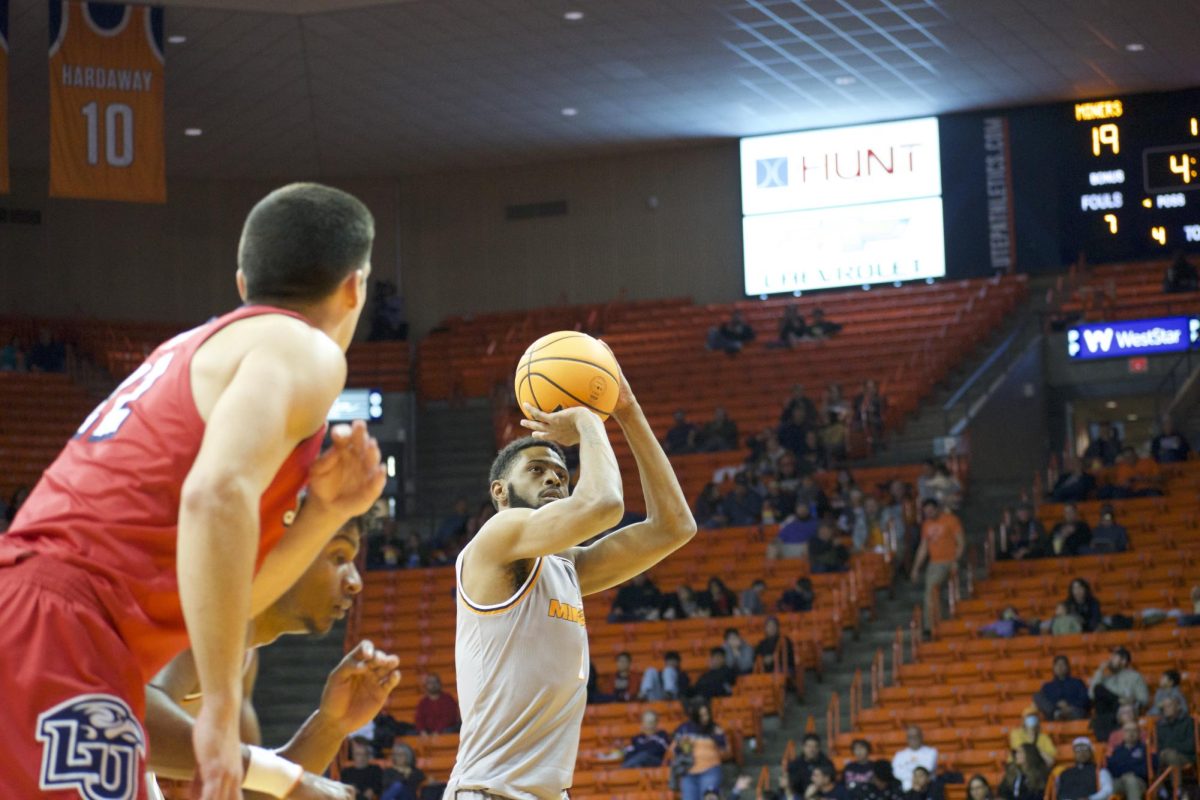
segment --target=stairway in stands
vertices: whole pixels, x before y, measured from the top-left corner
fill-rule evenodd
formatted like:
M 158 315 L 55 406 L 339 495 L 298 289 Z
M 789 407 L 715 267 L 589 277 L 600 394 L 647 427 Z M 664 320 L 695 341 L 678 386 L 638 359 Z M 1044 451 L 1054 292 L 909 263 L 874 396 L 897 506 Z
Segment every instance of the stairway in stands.
M 458 497 L 468 498 L 472 514 L 478 499 L 486 497 L 488 472 L 495 453 L 492 409 L 488 399 L 476 398 L 452 405 L 445 401 L 427 401 L 418 409 L 416 434 L 417 454 L 417 494 L 415 512 L 419 517 L 447 512 Z

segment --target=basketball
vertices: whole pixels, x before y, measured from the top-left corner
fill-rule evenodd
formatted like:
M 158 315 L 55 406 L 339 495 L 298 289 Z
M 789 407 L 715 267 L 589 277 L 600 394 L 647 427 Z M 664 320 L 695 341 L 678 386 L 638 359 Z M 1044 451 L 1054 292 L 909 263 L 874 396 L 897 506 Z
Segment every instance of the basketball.
M 516 397 L 523 411 L 525 402 L 547 413 L 575 406 L 585 406 L 606 420 L 617 403 L 620 385 L 620 369 L 612 353 L 598 340 L 584 333 L 573 331 L 559 331 L 542 337 L 533 342 L 521 357 L 515 376 Z

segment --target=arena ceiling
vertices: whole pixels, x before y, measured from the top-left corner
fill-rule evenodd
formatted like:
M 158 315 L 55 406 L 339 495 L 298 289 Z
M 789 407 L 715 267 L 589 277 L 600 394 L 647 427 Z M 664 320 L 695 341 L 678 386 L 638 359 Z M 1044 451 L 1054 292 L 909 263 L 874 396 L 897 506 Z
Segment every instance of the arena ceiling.
M 796 129 L 1197 84 L 1200 78 L 1196 4 L 1186 0 L 474 0 L 166 0 L 166 34 L 186 41 L 167 44 L 166 136 L 169 174 L 181 176 L 246 177 L 383 175 L 559 158 Z M 44 169 L 47 157 L 47 0 L 11 0 L 11 149 L 14 168 Z

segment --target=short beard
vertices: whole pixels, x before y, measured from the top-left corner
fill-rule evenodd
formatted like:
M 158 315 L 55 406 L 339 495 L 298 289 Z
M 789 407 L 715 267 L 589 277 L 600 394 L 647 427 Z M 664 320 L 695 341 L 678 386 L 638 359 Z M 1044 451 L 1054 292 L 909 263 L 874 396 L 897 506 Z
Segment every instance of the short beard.
M 516 491 L 514 485 L 510 482 L 507 487 L 508 508 L 512 509 L 519 508 L 526 508 L 535 510 L 541 506 L 529 502 Z

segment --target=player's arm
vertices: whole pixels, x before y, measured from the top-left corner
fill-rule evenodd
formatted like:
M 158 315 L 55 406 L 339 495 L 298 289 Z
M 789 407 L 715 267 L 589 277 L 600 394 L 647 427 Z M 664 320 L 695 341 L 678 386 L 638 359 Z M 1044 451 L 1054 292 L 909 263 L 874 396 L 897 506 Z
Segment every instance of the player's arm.
M 549 414 L 526 405 L 531 418 L 521 422 L 537 437 L 566 445 L 579 444 L 581 478 L 572 495 L 534 510 L 522 508 L 503 510 L 487 521 L 471 543 L 468 553 L 489 563 L 509 563 L 563 552 L 617 524 L 623 515 L 623 492 L 618 465 L 602 421 L 590 410 L 578 406 Z
M 261 496 L 286 458 L 298 443 L 319 429 L 345 378 L 345 359 L 334 343 L 313 331 L 299 336 L 291 325 L 267 328 L 261 342 L 243 357 L 236 371 L 212 407 L 198 454 L 182 487 L 178 531 L 177 564 L 180 596 L 204 701 L 193 736 L 206 796 L 227 797 L 238 791 L 241 783 L 238 732 L 241 710 L 241 682 L 246 626 L 251 617 L 251 584 L 260 531 L 259 508 Z M 292 585 L 324 542 L 313 544 L 309 560 L 272 576 L 285 587 Z
M 671 465 L 623 375 L 621 391 L 613 416 L 622 428 L 636 462 L 647 511 L 647 520 L 623 528 L 588 546 L 576 547 L 572 552 L 583 595 L 600 592 L 625 581 L 646 570 L 691 540 L 696 531 L 696 523 Z

